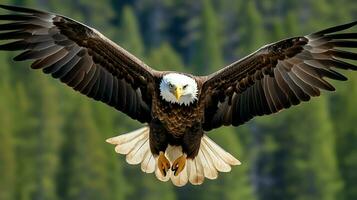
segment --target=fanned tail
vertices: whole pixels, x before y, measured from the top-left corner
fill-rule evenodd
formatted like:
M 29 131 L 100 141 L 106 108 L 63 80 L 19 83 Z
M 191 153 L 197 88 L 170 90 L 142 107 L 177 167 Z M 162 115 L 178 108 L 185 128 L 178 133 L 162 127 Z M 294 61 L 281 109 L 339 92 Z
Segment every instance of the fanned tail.
M 208 136 L 204 135 L 201 140 L 200 150 L 197 156 L 193 159 L 187 159 L 186 170 L 187 170 L 190 183 L 194 185 L 199 185 L 203 183 L 205 177 L 212 180 L 218 178 L 218 172 L 231 172 L 231 166 L 238 165 L 242 163 L 234 157 L 229 153 L 224 150 L 217 144 L 211 140 Z
M 199 185 L 203 183 L 205 177 L 209 179 L 216 179 L 218 176 L 218 172 L 227 172 L 231 171 L 231 166 L 240 165 L 240 161 L 224 150 L 207 136 L 205 134 L 201 140 L 200 149 L 197 156 L 193 159 L 188 159 L 183 170 L 178 176 L 174 176 L 174 174 L 170 169 L 165 177 L 162 175 L 157 166 L 157 159 L 159 158 L 151 153 L 149 141 L 149 127 L 144 127 L 137 130 L 105 140 L 109 143 L 116 145 L 115 150 L 117 153 L 126 155 L 126 161 L 130 164 L 135 165 L 141 163 L 142 172 L 151 173 L 155 172 L 156 177 L 161 181 L 165 182 L 171 179 L 174 185 L 179 186 L 184 186 L 189 182 L 194 185 Z M 177 158 L 183 154 L 181 146 L 171 146 L 170 144 L 166 150 L 165 155 L 172 165 Z
M 150 130 L 148 126 L 141 128 L 131 132 L 107 139 L 106 142 L 116 145 L 115 151 L 120 154 L 126 155 L 126 162 L 132 165 L 141 164 L 141 171 L 148 173 L 154 173 L 156 166 L 156 160 L 150 150 L 149 137 L 149 132 Z

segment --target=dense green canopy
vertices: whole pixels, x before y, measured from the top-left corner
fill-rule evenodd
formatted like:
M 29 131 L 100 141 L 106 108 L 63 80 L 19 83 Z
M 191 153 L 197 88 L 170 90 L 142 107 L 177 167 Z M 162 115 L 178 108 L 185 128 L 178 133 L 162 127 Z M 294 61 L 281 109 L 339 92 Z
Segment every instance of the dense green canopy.
M 101 103 L 88 100 L 39 72 L 29 70 L 28 63 L 15 63 L 10 60 L 15 54 L 0 52 L 0 200 L 57 199 L 148 199 L 242 199 L 247 200 L 304 199 L 352 200 L 357 199 L 357 130 L 355 124 L 357 109 L 355 102 L 357 95 L 357 74 L 348 74 L 350 82 L 336 83 L 338 92 L 332 95 L 324 94 L 318 99 L 272 116 L 259 118 L 240 128 L 223 128 L 211 133 L 215 141 L 241 160 L 244 165 L 233 168 L 232 172 L 222 175 L 215 181 L 208 180 L 201 186 L 174 187 L 169 183 L 161 183 L 151 175 L 143 174 L 139 167 L 126 164 L 123 157 L 115 153 L 110 145 L 104 142 L 106 138 L 130 131 L 141 126 L 124 115 Z M 243 57 L 263 45 L 288 37 L 310 33 L 327 27 L 356 20 L 357 4 L 355 0 L 317 0 L 313 1 L 299 0 L 284 1 L 202 0 L 195 1 L 169 0 L 154 1 L 142 0 L 99 0 L 95 1 L 73 0 L 4 0 L 0 3 L 21 5 L 48 10 L 79 20 L 95 28 L 143 60 L 153 68 L 163 70 L 176 70 L 201 74 L 205 74 L 215 71 L 218 67 Z

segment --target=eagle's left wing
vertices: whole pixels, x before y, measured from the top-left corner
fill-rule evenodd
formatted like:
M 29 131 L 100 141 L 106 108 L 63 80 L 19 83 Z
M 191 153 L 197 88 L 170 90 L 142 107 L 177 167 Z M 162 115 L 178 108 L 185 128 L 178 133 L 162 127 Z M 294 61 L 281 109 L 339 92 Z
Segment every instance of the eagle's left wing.
M 151 122 L 151 97 L 154 91 L 155 78 L 157 73 L 143 62 L 107 38 L 96 30 L 81 23 L 64 16 L 43 11 L 20 7 L 4 5 L 0 4 L 0 8 L 13 12 L 9 14 L 0 15 L 0 40 L 5 40 L 6 44 L 0 43 L 0 50 L 13 51 L 26 50 L 13 59 L 17 61 L 30 60 L 34 60 L 31 66 L 34 69 L 39 69 L 64 83 L 75 90 L 93 99 L 107 104 L 126 114 L 132 118 L 142 122 Z
M 357 32 L 349 33 L 341 32 L 356 25 L 357 21 L 334 27 L 302 37 L 296 37 L 280 41 L 263 47 L 254 53 L 236 62 L 209 76 L 203 86 L 201 97 L 201 101 L 205 103 L 205 119 L 203 127 L 206 131 L 216 128 L 223 125 L 232 125 L 237 126 L 251 119 L 256 116 L 266 115 L 271 114 L 300 103 L 304 101 L 309 101 L 311 97 L 320 96 L 320 89 L 331 91 L 336 89 L 328 82 L 323 78 L 327 78 L 344 81 L 348 78 L 333 70 L 335 68 L 349 70 L 357 70 L 356 66 L 345 61 L 347 60 L 357 60 L 357 54 L 350 51 L 345 48 L 357 48 Z

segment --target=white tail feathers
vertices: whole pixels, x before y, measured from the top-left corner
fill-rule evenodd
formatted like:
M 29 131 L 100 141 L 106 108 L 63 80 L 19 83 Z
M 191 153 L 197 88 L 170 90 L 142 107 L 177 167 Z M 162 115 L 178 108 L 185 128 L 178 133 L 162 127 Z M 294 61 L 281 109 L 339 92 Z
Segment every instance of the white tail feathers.
M 216 179 L 218 176 L 218 172 L 228 172 L 231 170 L 231 166 L 236 165 L 241 165 L 240 161 L 224 150 L 209 138 L 205 134 L 202 138 L 199 153 L 194 159 L 187 159 L 186 164 L 182 172 L 178 176 L 174 176 L 174 174 L 170 169 L 164 178 L 157 166 L 157 162 L 158 156 L 155 156 L 151 153 L 149 141 L 149 127 L 143 127 L 143 128 L 112 138 L 105 140 L 109 143 L 116 145 L 115 150 L 118 153 L 126 155 L 126 161 L 130 164 L 141 164 L 142 172 L 151 173 L 155 172 L 156 177 L 161 181 L 165 181 L 171 180 L 175 186 L 184 186 L 189 182 L 194 185 L 199 185 L 203 183 L 205 177 L 209 179 Z M 165 155 L 172 165 L 175 160 L 183 154 L 181 146 L 171 146 L 170 144 L 166 150 Z

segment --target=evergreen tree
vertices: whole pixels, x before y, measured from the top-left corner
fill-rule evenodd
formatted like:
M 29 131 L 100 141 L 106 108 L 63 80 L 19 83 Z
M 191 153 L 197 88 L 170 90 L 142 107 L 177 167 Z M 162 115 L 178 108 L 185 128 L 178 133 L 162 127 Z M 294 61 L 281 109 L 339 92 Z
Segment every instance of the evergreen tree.
M 336 142 L 340 173 L 343 180 L 343 187 L 340 193 L 339 199 L 348 200 L 357 199 L 357 192 L 355 188 L 357 187 L 357 175 L 355 171 L 357 167 L 357 151 L 355 147 L 357 139 L 357 130 L 355 126 L 356 111 L 356 107 L 353 101 L 357 94 L 356 80 L 354 73 L 349 74 L 349 84 L 337 83 L 337 92 L 330 99 L 330 104 L 331 116 L 334 127 Z M 330 2 L 332 8 L 336 8 L 342 5 L 349 5 L 344 9 L 333 9 L 334 17 L 339 23 L 343 23 L 354 20 L 353 16 L 357 10 L 357 5 L 350 0 L 344 0 L 346 1 L 334 2 Z
M 33 81 L 32 87 L 37 88 L 41 88 L 41 90 L 32 89 L 32 92 L 37 100 L 32 113 L 36 115 L 36 127 L 33 131 L 37 132 L 36 136 L 36 149 L 35 147 L 36 155 L 35 159 L 36 161 L 36 184 L 34 196 L 35 199 L 57 199 L 56 183 L 55 180 L 59 166 L 59 149 L 61 144 L 62 138 L 61 130 L 62 126 L 62 119 L 60 111 L 60 104 L 57 92 L 53 86 L 51 81 L 49 81 L 49 77 L 45 77 L 41 74 L 37 73 Z
M 108 195 L 108 199 L 124 199 L 128 193 L 129 189 L 127 187 L 125 175 L 124 170 L 124 165 L 127 165 L 123 157 L 119 155 L 113 150 L 113 146 L 103 142 L 107 138 L 113 137 L 113 135 L 119 133 L 115 125 L 116 123 L 120 126 L 124 126 L 127 124 L 120 122 L 115 123 L 116 115 L 118 112 L 104 104 L 98 103 L 99 104 L 94 104 L 93 109 L 95 115 L 93 116 L 98 127 L 98 135 L 104 139 L 100 140 L 104 143 L 98 148 L 104 148 L 105 154 L 107 156 L 106 163 L 106 172 L 105 176 L 109 191 Z
M 140 33 L 139 27 L 138 24 L 136 17 L 133 12 L 132 8 L 128 6 L 125 6 L 123 10 L 121 26 L 119 36 L 119 43 L 122 47 L 126 49 L 136 56 L 140 58 L 142 58 L 144 54 L 144 48 Z
M 355 188 L 357 187 L 357 174 L 354 172 L 357 167 L 357 149 L 355 148 L 357 139 L 357 129 L 354 125 L 357 115 L 356 111 L 356 107 L 354 99 L 357 95 L 357 86 L 356 88 L 357 80 L 355 77 L 351 76 L 349 80 L 351 84 L 348 85 L 348 86 L 340 84 L 338 88 L 337 87 L 338 92 L 331 98 L 330 103 L 336 106 L 331 106 L 331 112 L 333 117 L 332 121 L 334 126 L 334 131 L 336 134 L 337 150 L 340 170 L 342 178 L 344 182 L 344 186 L 341 193 L 340 199 L 348 200 L 357 198 L 357 192 Z
M 163 43 L 160 47 L 152 50 L 148 56 L 148 65 L 152 67 L 157 70 L 165 70 L 180 71 L 184 71 L 184 65 L 182 62 L 180 57 L 168 43 Z
M 175 0 L 175 3 L 169 11 L 173 17 L 169 18 L 173 20 L 171 22 L 168 26 L 168 30 L 166 33 L 171 46 L 180 54 L 184 63 L 187 64 L 188 62 L 192 63 L 196 56 L 197 46 L 197 41 L 200 32 L 199 27 L 200 17 L 202 1 L 181 1 Z
M 135 6 L 140 18 L 141 29 L 146 31 L 142 32 L 143 39 L 145 42 L 147 48 L 155 48 L 159 46 L 162 42 L 166 40 L 165 34 L 163 33 L 167 30 L 168 25 L 171 21 L 172 14 L 170 8 L 173 4 L 175 0 L 154 0 L 156 1 L 148 0 L 138 0 Z
M 328 115 L 326 102 L 324 98 L 322 98 L 286 112 L 277 116 L 273 119 L 264 119 L 260 120 L 255 132 L 258 143 L 258 157 L 255 163 L 255 167 L 258 171 L 256 176 L 261 177 L 256 184 L 260 198 L 264 199 L 338 199 L 337 195 L 341 187 L 337 165 L 333 132 Z
M 16 179 L 15 195 L 15 199 L 22 200 L 28 200 L 33 198 L 34 196 L 36 184 L 36 167 L 35 163 L 36 153 L 36 134 L 34 130 L 36 130 L 36 120 L 31 111 L 33 101 L 30 101 L 30 97 L 27 92 L 27 88 L 25 87 L 23 83 L 17 83 L 14 89 L 14 94 L 15 98 L 14 103 L 14 108 L 16 108 L 16 111 L 14 115 L 14 123 L 16 123 L 16 126 L 14 126 L 16 147 L 16 176 L 21 178 Z
M 0 111 L 1 115 L 0 120 L 0 128 L 1 126 L 0 135 L 0 193 L 0 199 L 9 200 L 14 198 L 15 185 L 16 159 L 15 154 L 14 131 L 14 118 L 13 114 L 14 110 L 10 108 L 14 107 L 12 106 L 13 98 L 12 89 L 9 83 L 9 78 L 8 65 L 4 64 L 0 66 L 0 74 L 2 74 L 2 78 L 0 80 L 0 89 L 2 96 L 0 99 Z M 6 60 L 4 55 L 0 55 L 0 62 L 5 63 Z
M 200 37 L 197 42 L 197 48 L 195 58 L 193 64 L 197 72 L 201 73 L 205 73 L 212 72 L 219 67 L 222 67 L 223 61 L 221 49 L 221 44 L 220 29 L 218 19 L 213 8 L 213 6 L 210 0 L 202 0 L 202 9 L 200 19 Z
M 267 43 L 265 35 L 265 30 L 263 21 L 263 17 L 260 15 L 260 11 L 257 8 L 255 1 L 247 1 L 243 4 L 240 4 L 240 7 L 237 18 L 241 19 L 240 20 L 240 24 L 238 32 L 237 30 L 237 35 L 240 36 L 239 42 L 238 53 L 243 57 L 255 51 L 262 46 Z
M 348 83 L 336 83 L 338 92 L 327 102 L 325 97 L 273 116 L 259 118 L 239 128 L 227 128 L 219 129 L 208 135 L 242 162 L 241 166 L 233 167 L 231 173 L 220 173 L 217 181 L 206 180 L 202 186 L 187 186 L 180 188 L 159 181 L 153 176 L 140 172 L 140 167 L 127 165 L 124 157 L 115 153 L 112 146 L 103 142 L 106 138 L 133 130 L 143 126 L 102 103 L 91 103 L 83 97 L 41 74 L 28 69 L 29 63 L 13 63 L 4 52 L 0 52 L 0 196 L 0 200 L 59 199 L 216 199 L 334 199 L 353 200 L 357 198 L 355 170 L 357 166 L 355 146 L 357 138 L 354 122 L 356 116 L 354 103 L 357 80 L 352 73 Z M 143 0 L 127 1 L 105 0 L 101 1 L 69 0 L 2 0 L 2 4 L 12 4 L 48 10 L 68 16 L 95 28 L 156 69 L 192 72 L 200 74 L 212 72 L 223 66 L 225 59 L 227 63 L 253 52 L 263 45 L 288 37 L 304 34 L 337 24 L 349 22 L 356 18 L 357 4 L 352 0 L 334 1 L 330 0 L 254 1 L 214 1 L 210 0 L 192 1 L 170 0 L 157 1 Z M 193 67 L 184 69 L 185 64 Z M 1 9 L 0 14 L 8 13 Z
M 79 100 L 79 96 L 76 106 L 70 116 L 71 122 L 65 130 L 66 135 L 63 148 L 62 159 L 63 167 L 60 176 L 62 188 L 60 187 L 61 199 L 83 199 L 87 200 L 94 199 L 101 199 L 105 200 L 110 199 L 110 193 L 111 189 L 107 181 L 106 176 L 108 172 L 106 167 L 107 163 L 107 155 L 105 154 L 103 138 L 100 135 L 95 122 L 92 111 L 87 100 Z M 75 119 L 75 122 L 71 119 Z

